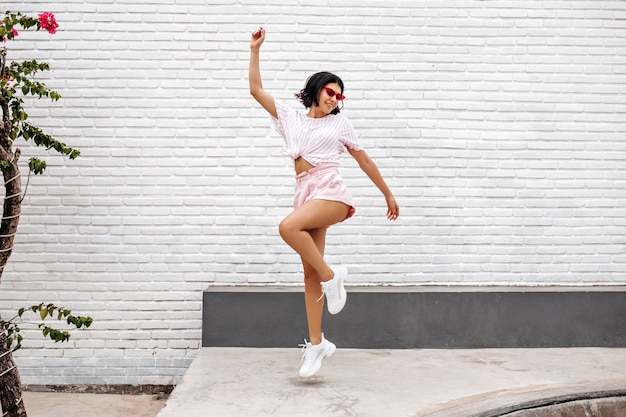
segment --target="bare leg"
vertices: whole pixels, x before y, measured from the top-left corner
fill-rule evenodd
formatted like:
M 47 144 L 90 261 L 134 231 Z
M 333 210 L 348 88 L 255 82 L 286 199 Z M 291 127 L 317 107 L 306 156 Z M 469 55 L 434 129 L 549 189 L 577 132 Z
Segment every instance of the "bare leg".
M 324 228 L 337 223 L 345 219 L 349 210 L 349 206 L 341 202 L 325 200 L 311 200 L 295 210 L 291 213 L 280 223 L 279 228 L 280 234 L 284 241 L 298 253 L 302 260 L 303 264 L 308 264 L 317 274 L 321 281 L 328 281 L 334 277 L 334 273 L 325 262 L 310 231 L 317 229 Z
M 322 320 L 324 301 L 320 299 L 322 292 L 320 283 L 321 281 L 319 276 L 313 267 L 309 264 L 303 261 L 304 271 L 305 295 L 305 302 L 309 335 L 309 341 L 314 345 L 321 343 L 322 337 Z M 326 227 L 310 230 L 309 233 L 322 257 L 324 253 L 326 233 Z

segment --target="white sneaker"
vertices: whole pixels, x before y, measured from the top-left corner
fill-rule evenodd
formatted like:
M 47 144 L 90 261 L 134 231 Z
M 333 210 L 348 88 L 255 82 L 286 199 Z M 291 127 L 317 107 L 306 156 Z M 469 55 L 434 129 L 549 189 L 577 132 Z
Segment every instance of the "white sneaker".
M 328 311 L 332 314 L 336 314 L 340 312 L 345 305 L 347 298 L 347 293 L 344 286 L 344 282 L 347 277 L 347 268 L 343 266 L 335 267 L 335 275 L 333 279 L 325 282 L 321 282 L 323 292 L 322 297 L 326 297 Z
M 322 359 L 325 357 L 329 357 L 336 351 L 336 346 L 331 342 L 325 339 L 322 333 L 322 339 L 321 343 L 317 345 L 313 345 L 305 339 L 305 343 L 300 345 L 303 349 L 303 353 L 301 367 L 299 371 L 299 375 L 306 378 L 312 376 L 319 371 L 321 367 Z

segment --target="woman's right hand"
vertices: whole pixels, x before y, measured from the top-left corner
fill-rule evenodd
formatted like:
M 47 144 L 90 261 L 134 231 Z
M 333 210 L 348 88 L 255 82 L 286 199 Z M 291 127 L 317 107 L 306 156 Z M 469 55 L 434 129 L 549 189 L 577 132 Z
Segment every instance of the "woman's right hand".
M 250 92 L 257 102 L 275 118 L 279 118 L 278 117 L 273 96 L 264 90 L 263 87 L 259 63 L 260 48 L 265 39 L 265 30 L 261 27 L 252 34 L 250 45 L 251 50 L 250 54 L 249 75 Z
M 260 49 L 260 48 L 263 43 L 265 39 L 265 30 L 261 26 L 257 31 L 253 32 L 251 39 L 250 46 L 251 50 L 256 50 Z

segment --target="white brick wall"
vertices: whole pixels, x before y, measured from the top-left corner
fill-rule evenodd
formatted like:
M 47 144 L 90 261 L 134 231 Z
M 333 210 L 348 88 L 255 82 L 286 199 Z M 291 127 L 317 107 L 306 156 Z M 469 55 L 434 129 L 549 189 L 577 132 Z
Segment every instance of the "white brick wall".
M 345 157 L 343 172 L 357 201 L 357 216 L 329 231 L 328 262 L 348 264 L 352 283 L 507 285 L 624 284 L 626 266 L 626 1 L 377 1 L 301 2 L 293 0 L 258 1 L 162 0 L 61 0 L 53 2 L 10 2 L 7 8 L 29 12 L 54 11 L 61 26 L 57 35 L 23 33 L 10 46 L 10 58 L 34 58 L 50 62 L 53 71 L 45 79 L 64 96 L 59 103 L 35 102 L 32 117 L 59 139 L 81 149 L 82 155 L 76 162 L 50 155 L 47 174 L 31 179 L 14 255 L 1 280 L 0 311 L 3 315 L 27 304 L 51 301 L 95 317 L 92 330 L 76 333 L 68 345 L 52 345 L 28 330 L 29 340 L 18 356 L 25 383 L 165 384 L 177 382 L 200 345 L 202 290 L 212 283 L 300 283 L 299 259 L 279 240 L 276 225 L 290 210 L 293 174 L 287 159 L 280 155 L 281 139 L 270 132 L 267 116 L 247 93 L 248 35 L 260 24 L 268 29 L 261 62 L 266 87 L 279 99 L 298 107 L 292 97 L 310 73 L 324 69 L 339 73 L 346 83 L 346 115 L 351 119 L 401 204 L 401 218 L 395 223 L 386 222 L 384 200 L 351 159 Z M 47 154 L 24 145 L 24 163 L 31 154 Z

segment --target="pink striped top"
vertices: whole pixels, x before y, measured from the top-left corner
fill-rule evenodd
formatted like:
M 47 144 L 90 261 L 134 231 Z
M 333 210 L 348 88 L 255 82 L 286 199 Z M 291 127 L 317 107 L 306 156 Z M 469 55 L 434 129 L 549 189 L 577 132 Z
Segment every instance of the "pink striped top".
M 363 149 L 360 144 L 356 132 L 348 119 L 340 115 L 334 115 L 330 114 L 321 118 L 309 118 L 304 113 L 286 106 L 275 100 L 276 109 L 278 116 L 278 120 L 270 115 L 271 127 L 283 137 L 285 144 L 282 153 L 289 156 L 294 160 L 301 157 L 314 166 L 330 162 L 338 163 L 340 155 L 348 148 L 359 151 Z

